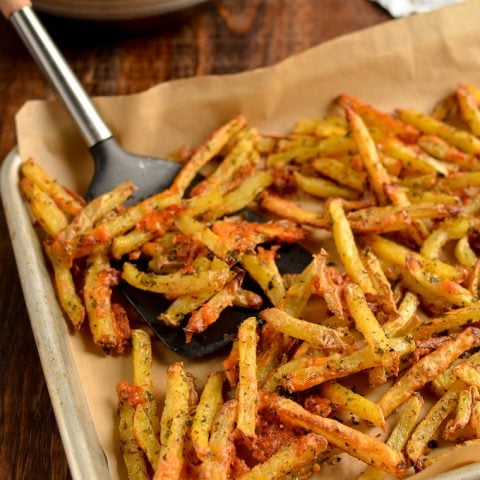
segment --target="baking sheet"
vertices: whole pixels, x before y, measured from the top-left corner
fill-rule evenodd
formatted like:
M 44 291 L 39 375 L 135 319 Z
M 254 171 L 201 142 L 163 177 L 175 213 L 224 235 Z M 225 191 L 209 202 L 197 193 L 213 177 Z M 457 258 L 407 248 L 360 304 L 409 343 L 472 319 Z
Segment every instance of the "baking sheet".
M 214 129 L 240 112 L 263 132 L 283 133 L 300 117 L 314 117 L 324 113 L 335 96 L 343 92 L 353 93 L 387 111 L 399 106 L 428 110 L 436 100 L 452 90 L 458 81 L 480 83 L 480 33 L 477 26 L 480 10 L 480 0 L 472 1 L 426 15 L 393 22 L 329 42 L 272 67 L 238 75 L 201 77 L 161 84 L 143 93 L 124 97 L 100 98 L 96 101 L 107 122 L 125 147 L 138 153 L 159 156 L 166 155 L 186 143 L 197 145 Z M 72 452 L 94 452 L 90 463 L 101 462 L 103 448 L 107 457 L 111 479 L 126 478 L 119 457 L 119 444 L 114 420 L 116 406 L 115 385 L 121 379 L 131 379 L 130 357 L 108 357 L 94 348 L 85 334 L 73 335 L 59 315 L 48 278 L 36 241 L 24 237 L 35 237 L 32 228 L 22 224 L 29 221 L 23 206 L 16 205 L 14 214 L 7 213 L 12 201 L 20 202 L 16 174 L 9 170 L 19 161 L 13 156 L 12 166 L 7 162 L 2 170 L 2 195 L 19 260 L 19 266 L 34 330 L 39 338 L 38 344 L 57 416 L 74 478 L 106 478 L 104 472 L 87 474 L 73 463 L 79 459 Z M 60 105 L 41 101 L 30 101 L 17 114 L 17 129 L 20 152 L 23 158 L 33 157 L 58 179 L 78 192 L 84 192 L 92 173 L 92 163 L 79 135 Z M 89 446 L 77 445 L 69 425 L 71 412 L 63 410 L 64 396 L 60 402 L 55 395 L 62 392 L 64 381 L 76 395 L 83 388 L 83 394 L 78 397 L 81 409 L 88 405 L 85 441 Z M 480 451 L 479 446 L 459 451 L 450 459 L 421 474 L 418 479 L 430 477 L 436 472 L 478 460 Z M 167 364 L 180 358 L 156 346 L 154 376 L 161 402 Z M 206 362 L 185 362 L 186 368 L 200 378 L 219 363 L 220 358 Z M 355 462 L 342 461 L 335 469 L 337 478 L 355 478 Z M 51 351 L 51 335 L 64 335 L 62 351 Z M 74 367 L 58 371 L 64 359 L 52 370 L 56 356 L 64 354 Z M 51 317 L 57 327 L 39 337 Z M 317 478 L 328 478 L 334 473 L 326 467 Z M 478 478 L 480 473 L 476 472 L 450 478 Z M 39 290 L 28 283 L 32 278 L 42 286 Z M 30 258 L 26 266 L 22 260 L 28 250 Z M 47 311 L 38 311 L 38 304 L 46 304 Z

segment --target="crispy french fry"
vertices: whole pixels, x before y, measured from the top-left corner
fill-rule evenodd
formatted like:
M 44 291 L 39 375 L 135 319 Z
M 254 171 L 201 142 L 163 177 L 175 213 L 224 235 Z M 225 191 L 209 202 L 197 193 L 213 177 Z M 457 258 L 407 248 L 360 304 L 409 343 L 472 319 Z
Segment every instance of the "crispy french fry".
M 192 442 L 199 460 L 206 461 L 212 456 L 209 445 L 209 437 L 210 433 L 216 413 L 223 403 L 222 392 L 223 383 L 226 376 L 221 372 L 216 372 L 209 376 L 203 390 L 192 422 L 191 433 Z
M 69 215 L 75 216 L 79 214 L 85 205 L 85 201 L 79 196 L 69 191 L 52 178 L 32 159 L 29 159 L 22 164 L 21 171 L 23 175 L 37 186 L 42 191 L 52 198 L 61 211 Z
M 327 442 L 323 436 L 312 433 L 303 436 L 294 442 L 285 446 L 266 461 L 253 467 L 251 471 L 242 477 L 243 480 L 262 480 L 266 478 L 274 480 L 279 480 L 283 479 L 289 474 L 293 473 L 298 469 L 304 466 L 314 463 L 327 448 Z
M 412 394 L 430 381 L 434 379 L 448 367 L 452 361 L 459 357 L 464 352 L 470 349 L 478 341 L 480 334 L 480 330 L 469 327 L 455 338 L 446 342 L 431 353 L 420 360 L 413 366 L 388 390 L 383 394 L 378 403 L 386 418 L 401 404 L 409 398 Z
M 159 460 L 160 452 L 160 443 L 153 429 L 150 419 L 142 405 L 136 405 L 135 412 L 133 418 L 133 432 L 137 443 L 145 453 L 148 460 L 152 468 L 156 468 Z
M 385 206 L 387 197 L 385 189 L 391 182 L 390 177 L 379 157 L 375 144 L 366 126 L 361 117 L 352 110 L 347 107 L 346 111 L 353 137 L 358 147 L 360 155 L 368 175 L 371 186 L 380 204 Z
M 68 226 L 68 221 L 66 216 L 49 195 L 41 190 L 31 181 L 26 177 L 21 179 L 20 184 L 20 188 L 24 196 L 27 200 L 33 215 L 37 220 L 45 232 L 51 237 L 53 237 Z
M 277 308 L 272 308 L 261 311 L 260 316 L 278 331 L 288 335 L 308 342 L 317 347 L 329 349 L 345 349 L 345 345 L 342 340 L 340 332 L 323 326 L 295 318 Z
M 408 142 L 414 142 L 418 137 L 419 131 L 411 126 L 392 116 L 378 110 L 352 95 L 342 94 L 337 99 L 337 103 L 344 108 L 349 108 L 356 112 L 364 121 L 369 127 L 375 127 L 385 132 L 386 136 L 393 135 L 393 136 L 397 135 L 405 141 Z
M 235 455 L 235 446 L 233 442 L 232 437 L 238 412 L 238 404 L 237 400 L 229 400 L 220 407 L 215 417 L 210 436 L 209 447 L 211 454 L 211 458 L 205 461 L 199 466 L 199 480 L 228 480 L 231 476 L 232 463 Z
M 417 253 L 399 244 L 381 236 L 377 235 L 369 237 L 369 244 L 376 255 L 380 258 L 400 267 L 406 268 L 407 258 L 413 258 L 419 262 L 423 267 L 427 271 L 431 274 L 446 280 L 460 280 L 463 276 L 462 272 L 454 266 L 436 259 L 428 259 Z
M 341 197 L 347 199 L 354 199 L 358 198 L 358 193 L 353 190 L 335 183 L 329 180 L 318 177 L 309 176 L 303 175 L 297 172 L 294 172 L 296 183 L 299 189 L 313 196 L 322 198 Z
M 445 440 L 454 440 L 456 433 L 467 425 L 470 419 L 473 402 L 473 396 L 471 387 L 461 390 L 458 394 L 458 400 L 454 419 L 449 420 L 445 426 L 442 435 Z
M 359 286 L 355 284 L 348 284 L 345 289 L 346 300 L 350 313 L 354 320 L 357 328 L 364 336 L 367 343 L 373 351 L 374 355 L 378 360 L 378 363 L 391 372 L 398 373 L 399 358 L 391 346 L 383 330 L 369 307 L 364 295 Z
M 413 394 L 406 403 L 403 409 L 398 421 L 385 444 L 394 449 L 402 452 L 417 422 L 424 402 L 422 397 L 418 394 Z M 383 480 L 385 476 L 385 472 L 370 465 L 360 476 L 357 480 Z
M 453 370 L 456 375 L 468 385 L 471 385 L 475 387 L 480 388 L 480 369 L 476 366 L 472 365 L 468 360 L 466 360 L 457 365 Z
M 328 212 L 332 226 L 332 234 L 339 254 L 345 269 L 353 281 L 357 282 L 364 293 L 372 294 L 376 294 L 366 269 L 361 260 L 355 241 L 354 237 L 346 216 L 340 199 L 333 199 L 327 204 Z
M 86 309 L 80 297 L 77 293 L 70 268 L 70 261 L 67 257 L 63 248 L 58 242 L 44 242 L 45 250 L 54 270 L 54 276 L 57 293 L 60 305 L 68 318 L 72 323 L 76 330 L 80 329 L 85 318 Z
M 255 317 L 250 317 L 240 325 L 238 336 L 239 360 L 238 408 L 238 412 L 237 429 L 249 438 L 255 436 L 255 423 L 257 404 L 256 350 L 256 331 L 257 321 Z
M 465 86 L 461 85 L 457 86 L 456 95 L 460 108 L 460 112 L 462 117 L 468 125 L 473 134 L 480 137 L 480 113 L 477 102 L 475 98 L 469 90 Z
M 447 330 L 452 330 L 456 328 L 474 323 L 480 321 L 480 310 L 476 304 L 475 305 L 453 310 L 445 313 L 441 316 L 433 319 L 424 321 L 421 325 L 414 330 L 412 334 L 416 340 L 424 340 L 434 335 Z
M 133 264 L 126 262 L 123 266 L 122 278 L 130 284 L 142 290 L 151 291 L 164 294 L 171 298 L 175 298 L 184 295 L 193 294 L 202 291 L 210 286 L 216 289 L 224 285 L 229 276 L 228 266 L 223 263 L 224 268 L 213 269 L 208 271 L 202 271 L 193 273 L 180 271 L 170 274 L 160 275 L 149 272 L 143 272 L 137 269 Z M 212 261 L 222 265 L 222 261 L 218 259 Z
M 413 110 L 407 110 L 401 109 L 397 111 L 400 118 L 407 123 L 417 128 L 427 134 L 437 135 L 456 147 L 467 153 L 475 154 L 480 152 L 480 140 L 470 133 L 466 131 L 456 128 L 434 118 L 417 112 Z
M 92 333 L 94 343 L 107 351 L 114 351 L 121 354 L 125 349 L 126 345 L 131 335 L 129 324 L 125 313 L 116 312 L 112 304 L 112 287 L 118 283 L 118 272 L 111 268 L 109 259 L 104 251 L 99 251 L 90 255 L 87 260 L 87 269 L 85 277 L 85 283 L 83 291 L 84 295 L 84 302 L 88 317 L 89 326 Z
M 139 329 L 133 329 L 131 333 L 132 341 L 133 373 L 133 384 L 142 387 L 144 400 L 143 409 L 149 420 L 155 436 L 158 436 L 160 429 L 159 420 L 157 412 L 157 408 L 156 399 L 154 394 L 155 390 L 151 374 L 152 358 L 152 349 L 150 336 L 146 331 Z
M 249 274 L 260 286 L 274 306 L 284 298 L 286 292 L 284 284 L 280 273 L 273 258 L 276 252 L 259 250 L 259 255 L 249 254 L 251 253 L 244 254 L 240 262 L 242 266 Z
M 429 442 L 440 425 L 456 407 L 458 400 L 458 392 L 447 392 L 441 399 L 437 401 L 433 407 L 429 411 L 424 419 L 418 424 L 406 446 L 406 452 L 407 454 L 414 464 L 418 461 L 426 449 Z
M 165 402 L 165 406 L 161 418 L 161 441 L 160 458 L 155 470 L 154 480 L 172 480 L 176 479 L 181 480 L 182 469 L 184 464 L 183 450 L 189 415 L 190 384 L 182 363 L 174 363 L 167 369 L 167 382 Z
M 328 382 L 321 385 L 320 390 L 321 394 L 336 405 L 344 408 L 349 412 L 357 416 L 362 419 L 366 420 L 377 427 L 384 428 L 385 424 L 385 420 L 382 411 L 378 405 L 365 397 L 338 383 L 334 382 Z
M 398 477 L 403 477 L 406 472 L 406 465 L 405 460 L 401 452 L 394 450 L 377 440 L 334 420 L 310 413 L 295 402 L 272 393 L 262 393 L 261 402 L 274 410 L 284 422 L 305 428 L 325 437 L 329 443 L 364 461 Z
M 347 162 L 334 158 L 319 158 L 312 161 L 312 166 L 315 171 L 343 185 L 356 191 L 362 192 L 365 187 L 366 181 L 366 174 L 362 171 L 356 170 Z
M 118 401 L 119 433 L 120 437 L 120 448 L 124 462 L 126 466 L 129 480 L 146 480 L 150 479 L 144 454 L 141 448 L 136 441 L 134 433 L 133 420 L 135 411 L 134 407 L 130 405 L 126 397 L 122 395 L 121 390 L 117 385 Z

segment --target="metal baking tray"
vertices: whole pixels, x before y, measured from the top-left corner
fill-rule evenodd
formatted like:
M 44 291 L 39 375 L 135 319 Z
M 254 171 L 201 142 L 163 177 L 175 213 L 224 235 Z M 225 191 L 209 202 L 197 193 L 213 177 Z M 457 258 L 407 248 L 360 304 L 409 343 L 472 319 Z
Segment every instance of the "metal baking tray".
M 19 170 L 22 161 L 15 148 L 5 158 L 0 171 L 0 190 L 16 261 L 33 332 L 53 407 L 73 480 L 107 480 L 111 478 L 106 458 L 97 434 L 68 339 L 69 331 L 57 301 L 43 255 L 41 245 L 18 186 Z M 437 480 L 480 480 L 480 463 L 474 463 L 431 478 Z

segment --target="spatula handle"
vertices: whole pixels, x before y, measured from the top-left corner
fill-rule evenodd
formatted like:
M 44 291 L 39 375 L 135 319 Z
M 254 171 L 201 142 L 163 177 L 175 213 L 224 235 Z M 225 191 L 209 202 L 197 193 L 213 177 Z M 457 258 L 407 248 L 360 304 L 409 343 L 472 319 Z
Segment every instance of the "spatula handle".
M 55 45 L 53 41 L 30 6 L 28 0 L 0 0 L 0 7 L 2 12 L 11 22 L 55 91 L 67 108 L 80 130 L 89 148 L 113 135 L 101 117 L 82 86 Z

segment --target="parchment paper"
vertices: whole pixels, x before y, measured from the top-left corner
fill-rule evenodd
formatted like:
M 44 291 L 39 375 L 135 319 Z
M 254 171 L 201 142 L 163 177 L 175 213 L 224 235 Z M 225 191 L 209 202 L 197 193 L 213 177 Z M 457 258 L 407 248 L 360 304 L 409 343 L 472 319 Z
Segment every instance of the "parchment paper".
M 160 84 L 143 93 L 128 96 L 96 99 L 99 109 L 114 132 L 125 147 L 138 153 L 161 156 L 168 154 L 185 144 L 198 145 L 212 130 L 239 113 L 244 114 L 250 123 L 266 133 L 286 132 L 297 118 L 322 115 L 336 95 L 346 91 L 388 111 L 396 107 L 413 107 L 425 111 L 460 82 L 473 82 L 480 86 L 480 0 L 472 0 L 433 13 L 396 21 L 333 40 L 272 67 L 236 75 L 203 77 Z M 20 153 L 23 158 L 33 157 L 58 179 L 79 192 L 84 192 L 92 173 L 92 162 L 76 129 L 60 105 L 41 101 L 30 101 L 18 112 L 16 123 Z M 120 379 L 132 380 L 131 358 L 107 357 L 92 346 L 87 335 L 71 335 L 70 341 L 101 443 L 108 457 L 112 479 L 126 478 L 119 457 L 119 445 L 115 419 L 116 402 L 115 385 Z M 430 477 L 436 472 L 480 459 L 480 446 L 455 452 L 454 457 L 417 476 L 418 480 Z M 334 467 L 326 466 L 317 478 L 353 478 L 363 467 L 348 457 Z M 156 345 L 154 375 L 161 401 L 167 363 L 181 359 Z M 203 362 L 185 362 L 188 369 L 201 379 L 206 371 L 217 367 L 221 358 Z

